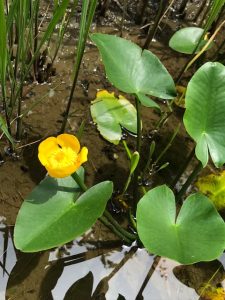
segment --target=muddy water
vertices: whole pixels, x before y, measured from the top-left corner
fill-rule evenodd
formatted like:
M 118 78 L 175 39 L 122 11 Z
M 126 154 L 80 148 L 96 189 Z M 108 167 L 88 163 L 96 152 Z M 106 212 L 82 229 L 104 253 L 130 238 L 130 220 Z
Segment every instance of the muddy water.
M 45 171 L 37 160 L 37 146 L 40 140 L 57 132 L 60 128 L 62 116 L 71 86 L 71 67 L 74 62 L 74 45 L 76 40 L 79 17 L 72 20 L 55 65 L 57 74 L 44 84 L 34 83 L 24 88 L 23 110 L 30 109 L 23 121 L 24 128 L 22 141 L 17 145 L 17 156 L 9 156 L 5 154 L 6 143 L 0 139 L 0 147 L 5 162 L 0 167 L 0 300 L 8 299 L 23 300 L 74 300 L 105 299 L 114 300 L 118 299 L 183 300 L 192 300 L 199 299 L 200 287 L 210 280 L 214 273 L 218 273 L 211 282 L 213 286 L 223 285 L 224 274 L 223 259 L 201 266 L 183 267 L 172 261 L 162 258 L 154 257 L 135 245 L 129 246 L 124 245 L 110 232 L 102 224 L 98 223 L 82 237 L 59 249 L 33 254 L 24 254 L 17 251 L 12 243 L 13 228 L 18 210 L 24 198 L 45 175 Z M 85 53 L 68 124 L 68 132 L 75 133 L 84 119 L 85 128 L 81 143 L 89 148 L 89 159 L 86 165 L 86 181 L 88 186 L 106 179 L 114 181 L 116 190 L 120 190 L 126 178 L 128 170 L 128 163 L 125 152 L 121 145 L 116 147 L 108 144 L 101 138 L 91 120 L 89 109 L 91 100 L 93 100 L 98 89 L 113 89 L 105 78 L 105 74 L 96 49 L 89 40 Z M 168 47 L 168 38 L 181 25 L 172 19 L 163 24 L 150 48 L 163 62 L 171 74 L 175 77 L 179 74 L 179 70 L 186 61 L 186 57 L 172 52 Z M 149 180 L 150 187 L 163 183 L 170 183 L 178 166 L 184 161 L 193 145 L 182 127 L 169 152 L 165 156 L 163 162 L 170 161 L 170 167 Z M 115 34 L 121 31 L 121 8 L 118 1 L 111 1 L 116 5 L 107 12 L 105 18 L 101 17 L 98 24 L 94 23 L 92 30 Z M 135 1 L 128 1 L 129 18 L 125 17 L 123 36 L 139 44 L 143 44 L 146 33 L 134 24 Z M 144 128 L 143 141 L 144 146 L 143 157 L 147 159 L 146 155 L 155 125 L 159 119 L 158 113 L 146 108 L 142 112 Z M 164 147 L 179 122 L 183 112 L 179 109 L 156 136 L 156 152 Z M 110 208 L 117 212 L 118 219 L 124 217 L 118 208 L 111 204 Z M 135 141 L 128 137 L 129 148 L 134 149 Z M 154 10 L 154 2 L 149 9 Z M 162 103 L 162 109 L 167 108 Z

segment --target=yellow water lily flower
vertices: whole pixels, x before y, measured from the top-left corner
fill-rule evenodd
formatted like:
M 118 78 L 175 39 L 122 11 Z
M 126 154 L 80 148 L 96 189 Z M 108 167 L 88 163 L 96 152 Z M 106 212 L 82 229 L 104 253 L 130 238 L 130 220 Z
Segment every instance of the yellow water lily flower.
M 77 138 L 70 134 L 61 134 L 56 137 L 50 137 L 46 139 L 39 144 L 38 151 L 38 157 L 42 165 L 46 168 L 48 172 L 51 177 L 59 178 L 63 178 L 68 176 L 75 172 L 83 163 L 87 161 L 88 148 L 84 147 L 80 150 L 80 144 Z

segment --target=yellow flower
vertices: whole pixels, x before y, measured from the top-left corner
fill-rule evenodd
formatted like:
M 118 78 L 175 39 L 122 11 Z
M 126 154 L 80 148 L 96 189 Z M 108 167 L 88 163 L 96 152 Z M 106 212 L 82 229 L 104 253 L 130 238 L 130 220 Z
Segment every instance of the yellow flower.
M 68 134 L 62 134 L 56 137 L 50 137 L 46 139 L 39 144 L 38 153 L 38 157 L 42 165 L 46 168 L 48 172 L 51 177 L 60 178 L 66 177 L 70 175 L 76 171 L 80 167 L 82 163 L 86 162 L 87 160 L 88 149 L 85 147 L 83 147 L 80 152 L 80 144 L 78 140 L 75 136 Z

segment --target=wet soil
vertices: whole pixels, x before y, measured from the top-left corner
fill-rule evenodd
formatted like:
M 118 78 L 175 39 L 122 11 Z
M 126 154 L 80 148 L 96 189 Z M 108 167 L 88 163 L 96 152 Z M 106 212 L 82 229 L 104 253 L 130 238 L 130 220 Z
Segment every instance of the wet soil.
M 205 283 L 217 263 L 205 269 L 201 278 L 197 277 L 201 272 L 195 270 L 177 269 L 179 264 L 165 259 L 154 258 L 142 249 L 137 249 L 135 245 L 129 247 L 125 246 L 98 221 L 93 229 L 81 238 L 57 250 L 32 254 L 22 254 L 14 248 L 11 238 L 17 214 L 23 200 L 39 181 L 44 178 L 46 172 L 37 159 L 37 148 L 40 141 L 49 136 L 55 136 L 59 130 L 72 83 L 71 74 L 74 61 L 74 46 L 76 41 L 79 18 L 74 18 L 69 27 L 55 64 L 56 74 L 40 85 L 35 82 L 25 87 L 23 95 L 23 110 L 30 110 L 23 120 L 23 133 L 21 141 L 17 145 L 16 155 L 6 155 L 7 144 L 3 137 L 0 141 L 0 147 L 4 162 L 0 167 L 0 239 L 0 265 L 2 269 L 0 289 L 0 299 L 32 300 L 107 299 L 151 299 L 155 300 L 166 299 L 198 299 L 200 282 Z M 75 134 L 83 121 L 86 121 L 81 143 L 89 148 L 89 158 L 85 166 L 87 186 L 89 186 L 106 179 L 113 181 L 117 191 L 121 190 L 128 174 L 128 161 L 122 145 L 114 146 L 102 139 L 92 121 L 89 110 L 91 102 L 95 97 L 96 91 L 102 89 L 115 90 L 107 80 L 96 47 L 88 40 L 79 76 L 66 132 Z M 144 107 L 141 112 L 143 121 L 143 156 L 146 161 L 148 149 L 153 137 L 156 142 L 156 154 L 162 151 L 182 118 L 183 109 L 177 108 L 159 132 L 155 132 L 155 127 L 160 118 L 159 112 Z M 148 186 L 153 187 L 162 183 L 170 183 L 193 147 L 193 143 L 182 126 L 169 150 L 163 158 L 161 163 L 169 162 L 169 167 L 147 179 Z M 163 23 L 149 49 L 159 57 L 173 77 L 176 78 L 187 59 L 187 57 L 173 52 L 168 46 L 168 39 L 181 25 L 172 18 Z M 121 30 L 121 8 L 118 0 L 112 3 L 105 15 L 96 19 L 91 32 L 101 32 L 113 34 L 119 34 Z M 143 46 L 147 33 L 135 24 L 135 1 L 130 1 L 123 27 L 123 36 Z M 110 209 L 116 213 L 119 220 L 123 220 L 123 214 L 115 203 L 110 203 Z M 135 150 L 135 138 L 126 136 L 129 147 Z M 222 266 L 220 277 L 212 284 L 216 285 L 224 280 L 224 270 Z M 167 111 L 166 103 L 161 102 L 162 111 Z M 145 13 L 143 23 L 149 21 Z M 154 11 L 153 3 L 148 9 Z M 199 281 L 199 286 L 195 286 L 195 281 Z M 181 181 L 187 176 L 186 172 Z M 54 45 L 54 34 L 52 44 Z

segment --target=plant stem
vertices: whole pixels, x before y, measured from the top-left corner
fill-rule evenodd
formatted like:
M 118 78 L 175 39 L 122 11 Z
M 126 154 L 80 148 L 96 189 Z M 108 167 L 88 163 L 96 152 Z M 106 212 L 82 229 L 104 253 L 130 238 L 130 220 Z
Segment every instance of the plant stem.
M 82 190 L 85 192 L 88 190 L 87 186 L 85 184 L 78 174 L 75 172 L 72 174 L 71 175 L 72 177 Z
M 79 73 L 80 67 L 84 52 L 85 48 L 85 45 L 90 27 L 93 18 L 97 3 L 97 0 L 92 0 L 89 7 L 89 1 L 85 0 L 87 1 L 83 1 L 82 8 L 82 12 L 80 26 L 80 31 L 78 45 L 77 49 L 76 62 L 74 67 L 73 78 L 73 82 L 66 108 L 62 124 L 60 131 L 60 133 L 64 133 L 66 126 L 73 97 Z
M 129 239 L 134 241 L 135 240 L 137 239 L 137 236 L 134 234 L 128 232 L 119 225 L 119 224 L 111 215 L 106 209 L 104 213 L 105 214 L 103 214 L 122 234 Z
M 119 237 L 127 243 L 131 243 L 132 241 L 122 234 L 121 234 L 119 230 L 117 230 L 115 226 L 109 222 L 105 216 L 103 216 L 98 219 L 107 227 Z
M 147 38 L 143 47 L 143 49 L 148 49 L 152 40 L 154 37 L 158 27 L 159 23 L 160 22 L 163 11 L 163 4 L 164 0 L 160 0 L 159 7 L 154 23 L 154 25 L 152 29 L 150 27 Z
M 140 102 L 136 96 L 135 100 L 136 104 L 137 116 L 137 137 L 136 146 L 136 150 L 141 156 L 141 141 L 142 137 L 141 118 L 141 106 Z M 139 171 L 139 167 L 137 166 L 134 173 L 133 182 L 134 187 L 133 196 L 133 210 L 136 210 L 137 201 L 138 193 L 138 181 Z
M 194 146 L 190 153 L 188 157 L 185 162 L 180 169 L 177 175 L 172 182 L 170 186 L 171 189 L 175 188 L 175 187 L 181 176 L 187 168 L 193 158 L 195 154 L 195 148 Z
M 192 183 L 202 169 L 203 167 L 202 168 L 202 163 L 199 161 L 198 163 L 191 174 L 190 175 L 183 186 L 182 187 L 178 193 L 176 197 L 176 201 L 179 202 L 180 202 L 183 196 L 188 188 Z
M 177 128 L 176 129 L 172 135 L 168 143 L 164 149 L 163 150 L 158 157 L 155 162 L 155 164 L 157 164 L 165 154 L 169 148 L 170 148 L 172 144 L 180 129 L 181 124 L 178 124 Z

